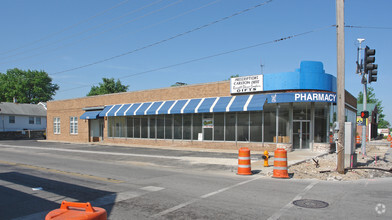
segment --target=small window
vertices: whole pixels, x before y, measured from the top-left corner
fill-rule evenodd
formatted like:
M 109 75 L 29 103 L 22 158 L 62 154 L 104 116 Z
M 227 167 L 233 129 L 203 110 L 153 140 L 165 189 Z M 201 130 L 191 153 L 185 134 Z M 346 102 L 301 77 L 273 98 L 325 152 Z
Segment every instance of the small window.
M 36 117 L 36 124 L 40 125 L 41 123 L 41 117 Z
M 9 116 L 9 122 L 10 124 L 14 124 L 15 122 L 15 116 Z
M 70 117 L 70 133 L 73 134 L 78 134 L 78 122 L 77 117 Z
M 53 119 L 53 128 L 54 134 L 60 134 L 60 118 L 56 117 Z
M 34 117 L 29 117 L 29 124 L 34 124 Z

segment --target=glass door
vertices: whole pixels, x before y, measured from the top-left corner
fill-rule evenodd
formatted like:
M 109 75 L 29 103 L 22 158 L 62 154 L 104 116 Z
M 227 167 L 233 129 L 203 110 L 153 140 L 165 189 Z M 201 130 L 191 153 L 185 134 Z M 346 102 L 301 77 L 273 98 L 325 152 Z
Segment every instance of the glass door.
M 297 120 L 293 121 L 293 148 L 296 149 L 309 149 L 310 145 L 310 121 L 306 120 Z

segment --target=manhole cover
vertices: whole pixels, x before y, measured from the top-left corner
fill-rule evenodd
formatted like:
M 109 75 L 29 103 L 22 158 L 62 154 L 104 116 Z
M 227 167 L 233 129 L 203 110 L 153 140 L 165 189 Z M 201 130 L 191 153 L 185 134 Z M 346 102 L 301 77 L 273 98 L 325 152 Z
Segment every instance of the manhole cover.
M 329 204 L 323 201 L 318 200 L 304 199 L 300 199 L 302 200 L 297 200 L 293 201 L 293 204 L 300 207 L 307 208 L 324 208 L 329 206 Z

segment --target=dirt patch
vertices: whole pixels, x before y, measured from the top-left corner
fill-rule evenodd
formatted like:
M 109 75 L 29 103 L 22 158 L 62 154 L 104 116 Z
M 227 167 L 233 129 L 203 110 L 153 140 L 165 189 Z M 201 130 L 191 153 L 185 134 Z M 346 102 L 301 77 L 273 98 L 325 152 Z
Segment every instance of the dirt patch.
M 319 158 L 312 158 L 316 161 L 311 160 L 300 164 L 291 166 L 289 169 L 289 174 L 292 174 L 293 179 L 317 179 L 331 181 L 348 181 L 362 179 L 368 179 L 388 177 L 392 177 L 392 173 L 379 170 L 369 169 L 354 169 L 352 170 L 348 169 L 345 174 L 339 174 L 336 170 L 336 166 L 337 158 L 335 153 L 329 154 Z M 363 157 L 359 149 L 356 150 L 357 155 L 357 167 L 364 168 L 378 168 L 390 170 L 392 167 L 392 159 L 390 156 L 386 156 L 386 152 L 388 151 L 389 147 L 383 146 L 367 146 L 367 156 Z M 320 165 L 316 168 L 316 162 Z

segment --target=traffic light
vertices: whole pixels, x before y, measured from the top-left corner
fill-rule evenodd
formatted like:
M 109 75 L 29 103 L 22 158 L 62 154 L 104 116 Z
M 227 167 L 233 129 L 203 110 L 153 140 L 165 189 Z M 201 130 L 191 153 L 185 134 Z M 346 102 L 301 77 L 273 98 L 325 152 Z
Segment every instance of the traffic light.
M 368 81 L 369 83 L 378 81 L 377 80 L 377 71 L 378 65 L 373 63 L 376 61 L 374 56 L 376 52 L 375 49 L 370 49 L 367 45 L 365 49 L 364 60 L 364 72 L 368 74 Z
M 369 116 L 369 112 L 367 111 L 362 111 L 361 114 L 361 118 L 368 118 Z

